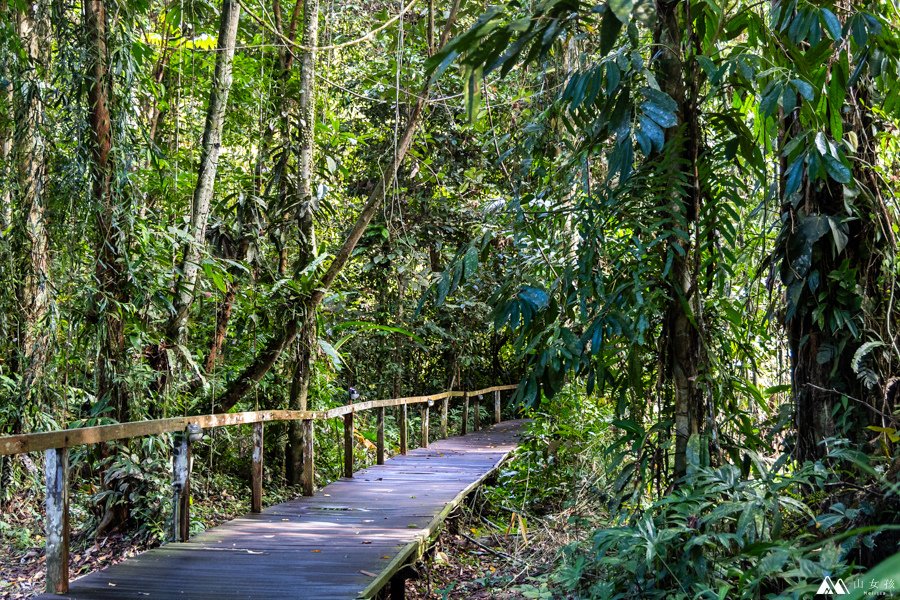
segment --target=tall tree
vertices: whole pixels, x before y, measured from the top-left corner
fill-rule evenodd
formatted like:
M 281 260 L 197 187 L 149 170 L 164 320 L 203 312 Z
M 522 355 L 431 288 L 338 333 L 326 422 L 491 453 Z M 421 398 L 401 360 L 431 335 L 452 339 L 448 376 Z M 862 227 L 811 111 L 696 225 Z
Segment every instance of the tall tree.
M 888 426 L 878 415 L 890 415 L 895 408 L 886 402 L 889 379 L 895 373 L 896 353 L 886 351 L 894 345 L 891 334 L 893 277 L 884 272 L 895 261 L 894 217 L 883 199 L 882 183 L 876 172 L 878 143 L 873 132 L 878 119 L 871 106 L 883 103 L 890 91 L 876 85 L 876 77 L 888 74 L 881 66 L 896 44 L 879 16 L 857 3 L 845 1 L 836 4 L 834 12 L 826 6 L 791 7 L 775 3 L 772 8 L 772 35 L 775 42 L 790 50 L 789 59 L 781 59 L 792 79 L 773 78 L 762 92 L 761 112 L 774 117 L 779 106 L 781 230 L 774 255 L 779 261 L 786 292 L 785 322 L 789 346 L 796 429 L 795 456 L 800 461 L 820 458 L 827 453 L 826 439 L 845 436 L 859 440 L 869 424 Z M 878 57 L 874 62 L 869 57 L 873 50 Z
M 84 5 L 84 22 L 88 63 L 88 114 L 91 156 L 91 178 L 97 233 L 97 258 L 95 275 L 99 290 L 94 300 L 93 315 L 102 322 L 100 349 L 97 367 L 97 397 L 112 407 L 118 421 L 128 421 L 130 417 L 128 391 L 123 377 L 126 362 L 125 343 L 125 307 L 128 297 L 128 282 L 126 260 L 126 228 L 127 210 L 123 205 L 122 187 L 114 180 L 113 133 L 111 113 L 113 83 L 109 67 L 108 30 L 109 26 L 105 0 L 88 0 Z
M 316 60 L 318 40 L 319 0 L 304 0 L 302 47 L 300 56 L 299 123 L 299 163 L 297 220 L 299 240 L 298 263 L 303 269 L 312 262 L 317 252 L 314 225 L 314 214 L 317 202 L 313 192 L 315 141 L 316 97 Z M 315 309 L 301 316 L 302 321 L 299 332 L 299 344 L 289 396 L 289 409 L 306 411 L 313 351 L 317 343 Z M 289 427 L 286 473 L 289 484 L 299 484 L 302 472 L 302 451 L 303 445 L 301 425 L 294 420 Z
M 654 41 L 658 49 L 653 60 L 660 87 L 677 105 L 678 126 L 666 130 L 664 152 L 672 152 L 678 159 L 669 161 L 671 182 L 669 197 L 661 208 L 682 235 L 671 238 L 667 249 L 672 259 L 672 267 L 666 280 L 669 288 L 663 331 L 665 349 L 666 369 L 674 390 L 675 453 L 674 472 L 676 478 L 685 474 L 687 465 L 687 447 L 690 437 L 700 432 L 702 413 L 702 398 L 699 387 L 702 313 L 700 302 L 696 235 L 703 196 L 699 173 L 701 138 L 699 96 L 701 76 L 695 56 L 694 28 L 691 19 L 690 0 L 664 0 L 657 3 L 657 21 L 654 33 Z
M 17 23 L 18 35 L 22 49 L 21 82 L 15 95 L 16 117 L 15 152 L 18 177 L 18 202 L 24 254 L 21 280 L 22 327 L 23 331 L 20 370 L 20 410 L 31 405 L 41 386 L 40 381 L 48 363 L 52 334 L 50 309 L 51 305 L 50 252 L 47 224 L 47 152 L 44 131 L 46 126 L 43 94 L 49 65 L 49 5 L 45 2 L 34 2 L 18 13 Z
M 173 314 L 168 326 L 168 338 L 175 340 L 185 325 L 194 296 L 194 291 L 202 257 L 221 148 L 222 131 L 232 79 L 232 67 L 235 50 L 236 38 L 240 15 L 240 4 L 233 0 L 223 0 L 219 30 L 215 70 L 210 93 L 201 149 L 200 165 L 192 202 L 188 238 L 184 245 L 179 278 L 176 285 Z

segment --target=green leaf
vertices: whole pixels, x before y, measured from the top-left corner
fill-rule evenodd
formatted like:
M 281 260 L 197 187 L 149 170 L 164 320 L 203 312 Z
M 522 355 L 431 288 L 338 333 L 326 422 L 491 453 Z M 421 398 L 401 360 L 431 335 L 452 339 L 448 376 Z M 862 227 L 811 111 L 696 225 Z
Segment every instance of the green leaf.
M 337 370 L 339 370 L 342 364 L 342 358 L 336 349 L 328 342 L 320 338 L 318 341 L 318 345 L 329 358 L 331 360 L 333 367 Z
M 778 100 L 783 90 L 783 85 L 774 83 L 769 85 L 763 93 L 759 105 L 759 110 L 766 116 L 771 116 L 774 114 L 777 107 Z
M 792 79 L 791 82 L 800 95 L 806 100 L 809 101 L 813 100 L 814 96 L 814 91 L 812 85 L 800 79 Z
M 364 321 L 345 321 L 334 326 L 333 330 L 336 332 L 348 328 L 355 328 L 357 331 L 347 335 L 334 345 L 337 350 L 351 338 L 363 331 L 374 330 L 382 331 L 390 333 L 395 333 L 409 337 L 419 343 L 424 344 L 425 342 L 420 336 L 409 330 L 401 327 L 383 325 Z
M 851 363 L 851 367 L 856 374 L 859 374 L 862 362 L 866 355 L 870 353 L 874 349 L 885 346 L 883 342 L 875 340 L 877 341 L 870 341 L 863 344 L 857 349 L 852 358 Z
M 833 12 L 827 8 L 822 8 L 820 11 L 820 20 L 831 38 L 836 41 L 842 38 L 840 21 Z
M 848 242 L 848 225 L 833 217 L 828 217 L 828 220 L 834 240 L 836 252 L 838 255 L 845 249 Z
M 623 25 L 622 21 L 617 18 L 611 10 L 607 10 L 603 15 L 601 23 L 601 27 L 599 43 L 601 56 L 607 55 L 615 45 L 619 33 Z
M 609 0 L 608 5 L 609 8 L 612 12 L 623 24 L 627 24 L 630 20 L 631 14 L 633 7 L 633 0 Z
M 647 138 L 651 143 L 651 149 L 655 147 L 655 148 L 662 151 L 665 141 L 664 132 L 655 121 L 643 115 L 639 120 L 640 130 Z M 648 154 L 645 150 L 644 154 Z
M 830 151 L 828 141 L 824 133 L 822 132 L 817 132 L 815 136 L 815 143 L 816 147 L 819 152 L 823 157 L 830 154 Z
M 464 265 L 465 277 L 468 278 L 475 274 L 478 268 L 478 252 L 474 246 L 470 246 L 465 255 L 463 261 Z
M 795 193 L 799 190 L 802 182 L 804 170 L 803 166 L 804 164 L 803 155 L 793 162 L 787 169 L 786 174 L 784 195 L 785 193 L 785 200 L 787 200 Z
M 830 155 L 823 156 L 826 170 L 831 178 L 840 183 L 849 183 L 852 179 L 852 174 L 849 168 L 838 159 Z
M 524 286 L 519 293 L 519 296 L 535 309 L 538 310 L 545 308 L 549 303 L 549 297 L 547 293 L 541 289 L 529 286 Z
M 468 69 L 467 74 L 467 84 L 464 88 L 464 98 L 467 114 L 470 121 L 474 121 L 477 116 L 480 104 L 481 88 L 481 68 Z
M 669 111 L 655 103 L 648 100 L 641 105 L 641 109 L 643 113 L 658 124 L 663 128 L 674 127 L 678 122 L 677 118 L 673 111 Z

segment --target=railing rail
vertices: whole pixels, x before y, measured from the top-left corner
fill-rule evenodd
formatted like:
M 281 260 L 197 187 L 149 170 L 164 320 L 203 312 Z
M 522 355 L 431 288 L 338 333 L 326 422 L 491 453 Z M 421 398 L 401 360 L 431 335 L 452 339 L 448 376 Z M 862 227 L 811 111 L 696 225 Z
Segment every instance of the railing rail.
M 474 396 L 515 389 L 516 385 L 501 385 L 468 392 L 452 391 L 429 395 L 368 401 L 344 405 L 327 410 L 313 411 L 270 410 L 248 412 L 213 414 L 131 422 L 6 436 L 0 436 L 0 455 L 12 455 L 58 448 L 65 448 L 181 431 L 192 425 L 205 429 L 257 423 L 302 420 L 325 420 L 376 408 L 425 403 L 455 397 Z
M 70 447 L 176 432 L 173 451 L 173 537 L 175 541 L 186 541 L 189 537 L 190 501 L 191 444 L 202 430 L 248 424 L 253 425 L 253 449 L 251 465 L 251 512 L 260 512 L 262 508 L 264 422 L 301 421 L 302 451 L 301 487 L 303 495 L 312 495 L 315 489 L 314 444 L 314 421 L 344 417 L 344 477 L 353 477 L 353 434 L 355 413 L 377 409 L 376 464 L 384 464 L 385 455 L 384 415 L 386 408 L 399 408 L 399 452 L 405 455 L 408 443 L 408 406 L 419 404 L 421 413 L 420 446 L 429 447 L 430 406 L 441 400 L 440 433 L 445 438 L 448 434 L 448 412 L 450 399 L 463 398 L 461 435 L 467 435 L 471 412 L 475 432 L 481 428 L 479 402 L 484 395 L 494 393 L 493 421 L 498 424 L 501 419 L 500 392 L 516 389 L 517 385 L 499 385 L 472 391 L 450 391 L 427 395 L 359 402 L 319 411 L 272 410 L 190 416 L 5 436 L 0 437 L 0 456 L 45 451 L 46 509 L 46 590 L 51 593 L 66 594 L 69 586 L 68 561 L 69 548 L 68 451 Z M 474 404 L 474 410 L 470 412 L 470 402 Z

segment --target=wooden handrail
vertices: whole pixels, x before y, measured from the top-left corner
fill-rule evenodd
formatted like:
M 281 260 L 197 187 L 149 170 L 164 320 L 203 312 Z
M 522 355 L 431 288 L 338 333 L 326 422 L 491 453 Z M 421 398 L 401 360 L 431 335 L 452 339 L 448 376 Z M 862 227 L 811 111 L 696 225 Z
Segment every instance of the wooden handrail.
M 454 397 L 462 397 L 467 393 L 462 391 L 452 391 L 429 395 L 369 401 L 341 406 L 326 410 L 316 411 L 269 410 L 263 411 L 202 415 L 142 421 L 5 436 L 0 437 L 0 455 L 10 455 L 105 442 L 185 430 L 190 425 L 196 425 L 204 429 L 256 423 L 298 420 L 322 420 L 340 417 L 352 413 L 370 410 L 375 408 L 424 403 Z M 515 389 L 517 385 L 502 385 L 469 392 L 470 396 Z
M 251 513 L 262 510 L 264 429 L 264 422 L 299 421 L 302 441 L 301 490 L 304 495 L 311 495 L 315 492 L 314 441 L 314 421 L 342 417 L 344 429 L 344 477 L 353 477 L 354 414 L 377 408 L 378 439 L 375 462 L 384 463 L 384 408 L 399 407 L 399 453 L 407 453 L 407 406 L 413 404 L 421 404 L 420 447 L 427 447 L 429 443 L 429 410 L 435 401 L 441 400 L 441 434 L 447 435 L 447 406 L 451 398 L 463 397 L 462 435 L 466 435 L 468 428 L 470 398 L 474 398 L 474 424 L 476 432 L 480 427 L 480 412 L 478 398 L 489 393 L 494 393 L 494 422 L 500 423 L 500 392 L 516 389 L 517 385 L 500 385 L 473 391 L 451 391 L 428 395 L 361 402 L 318 411 L 276 410 L 191 416 L 24 434 L 0 437 L 0 456 L 39 451 L 45 451 L 45 471 L 47 492 L 46 513 L 46 588 L 49 593 L 64 594 L 68 592 L 69 516 L 68 447 L 175 432 L 173 452 L 173 540 L 187 541 L 190 529 L 190 499 L 191 445 L 203 429 L 249 424 L 253 424 L 251 474 Z

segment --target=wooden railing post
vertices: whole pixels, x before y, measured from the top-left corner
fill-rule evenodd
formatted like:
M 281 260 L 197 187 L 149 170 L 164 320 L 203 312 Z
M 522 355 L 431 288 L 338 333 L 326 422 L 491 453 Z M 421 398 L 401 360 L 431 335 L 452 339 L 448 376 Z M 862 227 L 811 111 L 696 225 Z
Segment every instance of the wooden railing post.
M 461 431 L 460 435 L 466 435 L 468 432 L 469 401 L 469 392 L 464 393 L 463 405 L 462 418 Z
M 191 454 L 190 439 L 187 430 L 175 436 L 173 456 L 173 472 L 174 510 L 173 519 L 174 539 L 177 543 L 189 540 L 190 520 L 190 484 Z
M 501 410 L 500 391 L 495 389 L 494 394 L 494 423 L 498 425 L 501 421 Z
M 482 397 L 481 395 L 477 395 L 474 400 L 474 431 L 479 431 L 481 427 L 480 426 L 480 402 Z
M 314 477 L 315 473 L 314 464 L 314 428 L 312 419 L 304 419 L 301 423 L 301 427 L 302 449 L 303 453 L 302 460 L 301 481 L 302 495 L 311 497 L 314 493 L 315 485 Z
M 264 428 L 262 422 L 253 423 L 253 443 L 251 473 L 251 513 L 258 513 L 262 512 L 264 449 Z
M 440 432 L 442 438 L 448 438 L 448 418 L 449 402 L 449 398 L 445 397 L 442 401 L 441 412 Z
M 408 431 L 407 408 L 407 404 L 402 404 L 400 407 L 400 417 L 399 430 L 400 436 L 399 443 L 400 449 L 399 447 L 400 454 L 404 455 L 407 454 L 408 448 L 407 437 Z
M 352 412 L 344 415 L 344 477 L 348 478 L 352 478 L 353 474 L 353 429 L 354 413 Z
M 69 522 L 68 489 L 68 450 L 63 448 L 45 450 L 46 514 L 46 592 L 56 594 L 66 594 L 69 589 Z
M 384 431 L 385 411 L 385 407 L 378 407 L 376 415 L 377 429 L 376 464 L 383 465 L 385 461 L 385 442 Z
M 429 444 L 429 405 L 431 402 L 430 400 L 423 404 L 421 410 L 421 420 L 420 443 L 420 447 L 424 448 L 428 448 Z

